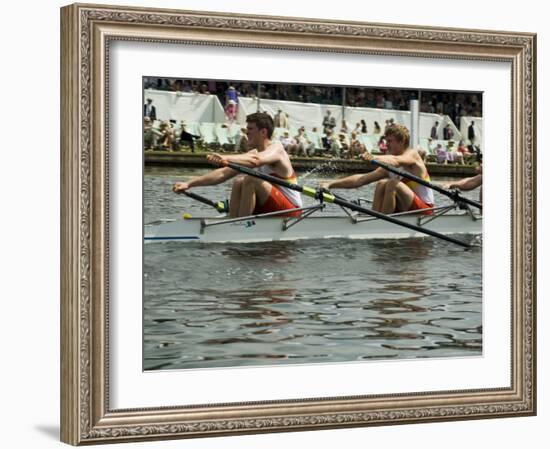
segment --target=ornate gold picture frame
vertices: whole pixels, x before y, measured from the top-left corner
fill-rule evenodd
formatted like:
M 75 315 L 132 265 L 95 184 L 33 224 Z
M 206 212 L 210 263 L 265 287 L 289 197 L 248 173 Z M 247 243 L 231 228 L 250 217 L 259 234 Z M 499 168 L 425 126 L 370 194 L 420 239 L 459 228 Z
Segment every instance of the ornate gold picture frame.
M 536 116 L 536 38 L 533 34 L 317 20 L 299 18 L 254 16 L 75 4 L 61 9 L 61 199 L 61 440 L 74 445 L 100 443 L 347 427 L 535 415 L 536 411 L 536 266 L 536 190 Z M 277 49 L 301 52 L 317 52 L 509 63 L 511 68 L 511 202 L 510 323 L 510 379 L 508 387 L 405 392 L 347 396 L 297 397 L 292 399 L 243 401 L 200 405 L 195 402 L 181 405 L 120 409 L 112 407 L 110 348 L 110 287 L 113 280 L 109 270 L 110 251 L 109 218 L 110 173 L 109 168 L 109 53 L 112 44 L 119 41 L 235 47 L 244 49 Z

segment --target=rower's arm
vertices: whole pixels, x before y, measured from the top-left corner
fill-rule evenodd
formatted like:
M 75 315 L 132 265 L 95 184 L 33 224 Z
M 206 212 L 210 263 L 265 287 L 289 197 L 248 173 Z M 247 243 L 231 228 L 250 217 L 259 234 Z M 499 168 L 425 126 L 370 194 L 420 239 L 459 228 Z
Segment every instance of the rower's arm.
M 273 141 L 263 151 L 259 152 L 255 149 L 248 152 L 249 153 L 234 155 L 217 155 L 219 159 L 252 168 L 257 168 L 264 165 L 270 165 L 275 164 L 281 161 L 282 155 L 285 151 L 283 145 L 278 141 Z M 209 160 L 214 159 L 209 156 Z
M 227 162 L 234 163 L 248 167 L 253 168 L 257 167 L 261 165 L 260 160 L 259 154 L 257 150 L 252 150 L 246 153 L 233 155 L 224 155 L 222 156 L 218 155 L 220 159 L 222 159 Z M 216 157 L 216 154 L 212 155 Z
M 398 168 L 402 166 L 409 166 L 417 164 L 419 155 L 418 157 L 414 152 L 408 151 L 401 155 L 398 156 L 394 155 L 384 155 L 376 156 L 374 159 L 385 164 Z
M 446 188 L 457 188 L 461 190 L 466 191 L 472 190 L 482 185 L 482 175 L 480 174 L 473 177 L 467 178 L 462 179 L 456 182 L 453 182 L 445 185 Z
M 372 172 L 365 174 L 352 175 L 347 177 L 332 181 L 326 184 L 326 188 L 330 189 L 339 188 L 349 189 L 361 187 L 361 186 L 375 182 L 387 177 L 387 171 L 381 168 L 378 168 Z
M 204 175 L 193 178 L 187 182 L 189 188 L 193 187 L 208 186 L 220 184 L 233 177 L 238 173 L 234 170 L 227 167 L 223 167 L 214 170 Z

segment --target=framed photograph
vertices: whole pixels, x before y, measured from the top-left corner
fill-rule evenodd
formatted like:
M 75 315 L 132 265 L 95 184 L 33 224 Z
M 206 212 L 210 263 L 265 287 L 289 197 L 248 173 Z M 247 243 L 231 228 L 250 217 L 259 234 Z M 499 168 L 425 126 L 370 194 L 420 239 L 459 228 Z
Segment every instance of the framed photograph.
M 61 99 L 62 246 L 61 251 L 61 440 L 73 445 L 535 415 L 536 411 L 536 190 L 536 35 L 525 33 L 440 28 L 76 4 L 61 9 L 62 44 Z M 301 214 L 292 217 L 284 206 L 258 210 L 279 195 Z M 419 205 L 412 213 L 398 192 L 411 190 Z M 457 183 L 473 178 L 484 182 L 474 190 Z M 384 192 L 396 202 L 386 210 Z M 345 184 L 349 176 L 365 185 Z M 264 164 L 262 156 L 281 154 Z M 427 169 L 416 173 L 403 165 Z M 406 151 L 414 161 L 402 163 Z

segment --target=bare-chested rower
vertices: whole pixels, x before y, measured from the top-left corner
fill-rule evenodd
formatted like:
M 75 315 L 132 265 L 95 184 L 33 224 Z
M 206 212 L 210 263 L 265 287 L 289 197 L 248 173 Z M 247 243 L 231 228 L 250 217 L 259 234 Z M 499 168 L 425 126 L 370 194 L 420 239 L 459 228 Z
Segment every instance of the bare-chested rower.
M 222 167 L 204 175 L 193 178 L 186 182 L 176 182 L 173 187 L 174 193 L 181 193 L 193 187 L 216 185 L 224 182 L 236 176 L 238 172 L 228 167 L 223 166 L 226 162 L 230 162 L 257 169 L 259 172 L 274 176 L 291 183 L 295 183 L 297 179 L 288 155 L 279 141 L 271 140 L 274 128 L 272 118 L 266 113 L 254 113 L 246 117 L 247 127 L 248 146 L 251 150 L 246 153 L 234 155 L 223 155 L 215 153 L 206 157 L 209 161 Z M 229 217 L 239 217 L 303 207 L 300 194 L 293 190 L 270 183 L 264 180 L 248 175 L 239 175 L 233 183 L 230 199 L 229 212 Z M 285 214 L 291 216 L 300 215 L 299 210 Z
M 348 189 L 357 188 L 377 181 L 373 203 L 373 209 L 386 214 L 416 210 L 431 209 L 434 205 L 433 191 L 429 188 L 414 181 L 405 179 L 380 167 L 370 173 L 354 175 L 321 184 L 322 188 L 335 189 L 341 188 Z M 394 124 L 388 127 L 385 134 L 389 154 L 376 156 L 377 160 L 387 165 L 401 169 L 427 181 L 431 181 L 427 169 L 417 150 L 409 148 L 410 135 L 408 130 L 404 125 Z M 373 160 L 373 155 L 367 152 L 363 157 L 367 160 Z M 431 214 L 431 210 L 423 213 Z

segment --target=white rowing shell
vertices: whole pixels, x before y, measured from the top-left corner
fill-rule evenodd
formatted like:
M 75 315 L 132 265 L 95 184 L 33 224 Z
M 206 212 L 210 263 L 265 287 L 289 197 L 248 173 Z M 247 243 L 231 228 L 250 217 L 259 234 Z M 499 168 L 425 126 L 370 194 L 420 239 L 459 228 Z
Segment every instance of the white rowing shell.
M 285 226 L 291 225 L 296 220 L 277 217 L 254 218 L 246 219 L 235 222 L 227 222 L 227 218 L 203 217 L 180 219 L 146 225 L 144 238 L 146 242 L 158 241 L 207 242 L 232 242 L 239 243 L 284 240 L 338 238 L 365 239 L 426 237 L 426 235 L 380 219 L 360 218 L 359 223 L 347 216 L 313 216 L 300 221 L 285 230 Z M 480 216 L 473 217 L 467 213 L 444 215 L 431 220 L 429 216 L 415 216 L 399 217 L 399 220 L 444 234 L 480 234 L 482 230 L 482 220 Z

